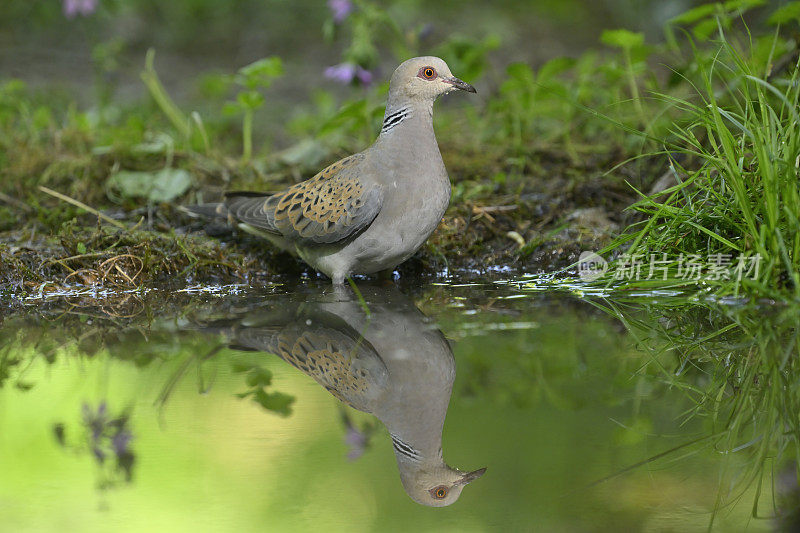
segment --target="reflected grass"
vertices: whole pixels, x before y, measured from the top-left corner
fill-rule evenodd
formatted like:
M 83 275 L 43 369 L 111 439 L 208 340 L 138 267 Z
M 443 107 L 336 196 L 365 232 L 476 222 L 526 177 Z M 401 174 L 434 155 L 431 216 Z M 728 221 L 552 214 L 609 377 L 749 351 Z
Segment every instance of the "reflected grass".
M 798 502 L 764 501 L 763 493 L 776 494 L 780 469 L 790 467 L 796 486 L 800 462 L 800 350 L 797 327 L 798 308 L 793 306 L 761 307 L 750 305 L 722 305 L 700 304 L 688 305 L 684 300 L 670 304 L 645 304 L 632 299 L 627 301 L 592 301 L 594 305 L 620 320 L 630 332 L 639 348 L 650 356 L 643 363 L 642 368 L 655 369 L 659 380 L 669 388 L 681 391 L 690 402 L 682 415 L 682 424 L 698 419 L 703 421 L 706 433 L 701 441 L 723 457 L 716 504 L 709 526 L 713 525 L 718 513 L 732 506 L 755 488 L 752 510 L 753 518 L 780 518 L 788 514 Z M 744 467 L 733 465 L 733 456 L 744 458 Z M 677 453 L 682 446 L 671 451 Z

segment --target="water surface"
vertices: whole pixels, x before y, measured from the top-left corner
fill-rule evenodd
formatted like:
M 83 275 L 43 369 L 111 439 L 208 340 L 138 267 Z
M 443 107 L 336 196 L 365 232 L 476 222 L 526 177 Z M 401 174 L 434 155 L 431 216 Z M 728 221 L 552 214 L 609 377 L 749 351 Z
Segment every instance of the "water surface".
M 631 295 L 522 281 L 510 283 L 447 283 L 413 287 L 360 285 L 363 300 L 325 285 L 197 288 L 193 290 L 49 296 L 15 303 L 0 327 L 0 531 L 159 531 L 382 530 L 691 531 L 792 530 L 787 516 L 797 505 L 798 374 L 795 312 L 775 305 L 757 307 L 660 293 Z

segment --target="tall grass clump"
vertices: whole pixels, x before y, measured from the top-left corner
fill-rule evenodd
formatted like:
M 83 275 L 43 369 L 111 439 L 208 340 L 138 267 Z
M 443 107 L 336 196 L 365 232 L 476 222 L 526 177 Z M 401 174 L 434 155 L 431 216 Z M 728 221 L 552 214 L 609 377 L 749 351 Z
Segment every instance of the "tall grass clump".
M 643 196 L 632 208 L 647 216 L 644 220 L 630 226 L 613 246 L 631 257 L 649 258 L 655 256 L 671 261 L 666 279 L 675 284 L 703 282 L 719 294 L 800 295 L 800 195 L 798 191 L 798 170 L 800 151 L 798 104 L 800 97 L 796 56 L 788 65 L 785 73 L 772 71 L 781 42 L 777 31 L 767 54 L 756 54 L 752 38 L 742 47 L 727 38 L 719 23 L 717 48 L 710 54 L 692 46 L 694 74 L 685 76 L 694 93 L 686 98 L 660 94 L 655 95 L 681 111 L 684 118 L 676 123 L 664 145 L 674 185 L 660 192 Z M 717 270 L 698 279 L 682 277 L 682 261 L 691 255 L 717 259 Z M 737 266 L 747 265 L 748 271 L 736 270 Z

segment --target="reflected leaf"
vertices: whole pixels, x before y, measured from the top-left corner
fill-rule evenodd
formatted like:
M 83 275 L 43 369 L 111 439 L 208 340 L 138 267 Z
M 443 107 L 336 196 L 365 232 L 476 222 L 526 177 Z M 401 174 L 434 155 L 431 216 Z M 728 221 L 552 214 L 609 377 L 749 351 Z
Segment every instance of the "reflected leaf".
M 252 395 L 253 400 L 267 410 L 272 411 L 283 416 L 289 416 L 291 413 L 291 405 L 295 399 L 293 396 L 278 392 L 268 393 L 263 389 L 257 389 Z
M 247 372 L 245 381 L 250 390 L 235 395 L 241 398 L 250 398 L 265 409 L 273 412 L 282 416 L 287 416 L 291 414 L 291 410 L 290 405 L 296 400 L 293 396 L 277 392 L 267 392 L 266 388 L 271 385 L 273 375 L 271 371 L 261 367 L 258 363 L 234 360 L 231 364 L 232 372 L 239 373 Z
M 64 447 L 66 443 L 65 440 L 65 425 L 62 423 L 57 423 L 53 425 L 53 432 L 57 442 L 60 446 Z
M 268 370 L 258 367 L 249 370 L 246 380 L 246 383 L 251 387 L 264 387 L 270 385 L 272 380 L 272 372 Z

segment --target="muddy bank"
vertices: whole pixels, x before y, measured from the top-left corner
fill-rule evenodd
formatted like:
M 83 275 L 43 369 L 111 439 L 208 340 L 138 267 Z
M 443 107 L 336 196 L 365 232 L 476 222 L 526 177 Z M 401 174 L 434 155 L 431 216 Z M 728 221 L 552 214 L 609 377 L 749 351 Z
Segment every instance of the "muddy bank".
M 77 209 L 73 218 L 51 232 L 41 221 L 46 217 L 42 209 L 65 209 L 62 203 L 46 196 L 37 210 L 6 202 L 6 209 L 16 210 L 22 227 L 0 233 L 0 289 L 4 294 L 25 295 L 37 291 L 54 291 L 66 285 L 131 288 L 167 282 L 179 286 L 195 283 L 263 282 L 323 278 L 300 261 L 276 250 L 266 242 L 219 223 L 209 223 L 188 218 L 172 204 L 162 204 L 151 209 L 111 209 L 103 212 L 125 230 Z M 466 278 L 553 271 L 573 263 L 582 250 L 597 250 L 608 244 L 631 219 L 625 209 L 635 199 L 632 189 L 624 182 L 635 170 L 623 168 L 614 175 L 604 175 L 600 167 L 606 160 L 578 166 L 567 159 L 552 154 L 537 157 L 526 170 L 527 174 L 512 182 L 498 183 L 483 179 L 454 180 L 453 201 L 437 231 L 413 257 L 396 269 L 400 278 L 433 279 L 446 275 Z M 468 165 L 458 161 L 455 175 L 491 175 L 494 165 Z

